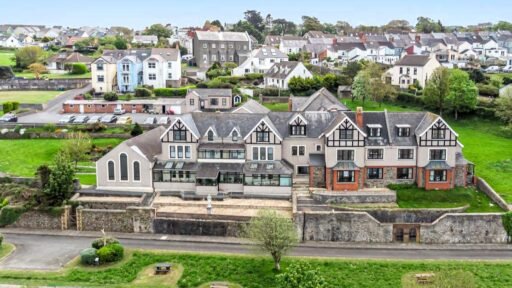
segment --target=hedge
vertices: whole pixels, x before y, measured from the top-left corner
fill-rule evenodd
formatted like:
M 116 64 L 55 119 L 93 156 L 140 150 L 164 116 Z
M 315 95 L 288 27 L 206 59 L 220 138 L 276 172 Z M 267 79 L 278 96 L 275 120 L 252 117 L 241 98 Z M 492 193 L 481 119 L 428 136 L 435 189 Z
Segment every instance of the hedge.
M 484 96 L 497 97 L 499 96 L 499 90 L 497 87 L 490 85 L 477 84 L 477 87 L 479 91 L 479 94 Z
M 12 102 L 4 102 L 2 106 L 2 109 L 4 113 L 8 113 L 13 111 L 17 111 L 19 108 L 19 102 L 14 102 L 14 101 Z
M 86 74 L 88 72 L 87 67 L 85 64 L 81 63 L 73 63 L 71 67 L 71 74 L 78 75 Z
M 12 224 L 27 210 L 23 207 L 19 207 L 8 206 L 4 207 L 0 210 L 0 227 L 4 227 Z
M 188 92 L 188 88 L 157 88 L 153 90 L 155 96 L 160 97 L 182 97 L 186 96 L 187 92 Z
M 135 97 L 151 97 L 152 95 L 152 91 L 146 88 L 136 88 L 135 91 Z
M 104 245 L 105 241 L 107 246 L 113 244 L 119 244 L 119 240 L 115 239 L 117 238 L 107 237 L 106 239 L 102 238 L 95 239 L 91 244 L 92 248 L 99 249 L 100 249 L 105 246 Z
M 95 264 L 95 260 L 98 256 L 97 255 L 97 249 L 93 248 L 85 248 L 87 249 L 83 249 L 80 253 L 80 260 L 82 264 L 87 265 L 93 265 Z
M 104 100 L 109 101 L 117 101 L 118 99 L 118 95 L 114 92 L 108 92 L 104 94 Z
M 97 255 L 99 259 L 100 263 L 109 263 L 118 261 L 122 259 L 124 255 L 124 249 L 122 245 L 118 244 L 110 244 L 108 245 L 103 247 L 97 251 Z
M 253 95 L 256 97 L 260 96 L 258 95 L 267 96 L 282 96 L 287 97 L 291 95 L 291 92 L 288 90 L 280 90 L 276 88 L 257 88 L 256 90 L 255 88 Z
M 397 95 L 396 101 L 399 102 L 406 104 L 412 104 L 420 106 L 424 105 L 424 101 L 422 97 L 414 95 L 414 94 L 406 92 L 399 92 Z

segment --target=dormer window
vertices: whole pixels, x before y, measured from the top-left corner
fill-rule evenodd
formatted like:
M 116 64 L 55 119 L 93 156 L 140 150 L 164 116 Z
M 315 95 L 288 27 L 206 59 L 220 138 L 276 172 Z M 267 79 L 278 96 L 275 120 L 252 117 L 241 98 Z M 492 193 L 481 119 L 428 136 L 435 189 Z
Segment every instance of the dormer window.
M 232 141 L 234 142 L 238 141 L 238 137 L 239 137 L 238 133 L 235 129 L 232 133 Z
M 410 135 L 410 126 L 408 125 L 396 125 L 397 129 L 397 136 L 400 137 L 409 137 Z
M 445 139 L 445 134 L 446 130 L 445 129 L 441 127 L 437 127 L 432 129 L 432 139 Z
M 209 130 L 211 131 L 208 131 L 207 135 L 208 141 L 213 141 L 214 134 L 213 131 Z
M 369 124 L 368 126 L 367 124 L 368 130 L 369 137 L 381 137 L 382 126 L 379 124 Z
M 306 128 L 307 124 L 305 120 L 302 116 L 298 115 L 293 121 L 289 123 L 290 135 L 293 136 L 306 136 Z

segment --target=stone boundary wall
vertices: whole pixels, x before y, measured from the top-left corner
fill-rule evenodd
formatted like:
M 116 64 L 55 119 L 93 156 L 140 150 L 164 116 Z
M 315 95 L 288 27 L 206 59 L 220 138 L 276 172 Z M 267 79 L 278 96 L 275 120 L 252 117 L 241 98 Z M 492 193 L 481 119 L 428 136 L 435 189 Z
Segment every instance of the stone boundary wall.
M 305 241 L 323 241 L 346 242 L 387 243 L 392 242 L 393 236 L 393 224 L 381 223 L 366 212 L 316 212 L 312 213 L 306 212 L 298 212 L 294 217 L 298 229 L 302 235 L 301 239 Z
M 445 214 L 450 213 L 462 213 L 467 210 L 469 206 L 463 206 L 463 207 L 447 209 L 389 209 L 383 208 L 377 209 L 373 209 L 341 208 L 335 208 L 335 210 L 339 211 L 366 212 L 379 221 L 383 223 L 403 224 L 404 223 L 431 223 Z
M 502 213 L 466 213 L 464 214 L 445 214 L 431 224 L 421 224 L 420 233 L 420 242 L 427 244 L 487 244 L 506 243 L 507 235 L 502 223 Z
M 22 135 L 16 132 L 8 132 L 4 134 L 0 134 L 0 139 L 58 139 L 65 139 L 68 137 L 68 133 L 58 133 L 42 132 L 26 133 Z M 129 139 L 133 137 L 128 134 L 116 134 L 94 133 L 90 133 L 91 138 L 112 138 Z
M 396 193 L 385 193 L 372 195 L 366 194 L 357 195 L 357 193 L 348 194 L 336 193 L 322 193 L 316 192 L 312 194 L 313 199 L 322 203 L 340 204 L 349 203 L 396 203 Z
M 152 208 L 146 207 L 129 207 L 125 210 L 103 209 L 86 209 L 78 207 L 77 210 L 77 231 L 99 231 L 103 229 L 109 232 L 138 233 L 153 233 L 153 219 L 156 211 Z
M 52 90 L 67 90 L 83 88 L 84 87 L 91 83 L 91 79 L 87 79 L 52 79 L 48 80 L 24 79 L 0 80 L 0 90 Z
M 498 206 L 506 211 L 510 211 L 512 210 L 510 206 L 508 204 L 491 186 L 483 179 L 479 177 L 477 177 L 477 188 L 482 191 L 495 202 Z
M 228 215 L 214 215 L 216 214 L 208 215 L 206 213 L 206 208 L 205 210 L 205 214 L 182 213 L 159 212 L 156 213 L 156 217 L 161 218 L 185 219 L 202 220 L 211 220 L 218 221 L 216 220 L 227 221 L 231 221 L 244 222 L 248 221 L 252 218 L 248 216 Z
M 262 96 L 261 98 L 261 102 L 264 103 L 288 103 L 289 99 L 289 97 L 288 96 L 284 97 L 286 96 L 277 97 L 279 96 Z
M 12 224 L 6 227 L 13 228 L 33 229 L 56 230 L 67 230 L 70 225 L 70 216 L 71 206 L 65 206 L 62 211 L 62 213 L 58 215 L 54 215 L 50 212 L 37 210 L 30 210 L 25 212 Z
M 207 236 L 230 237 L 240 237 L 246 222 L 237 221 L 215 220 L 189 219 L 161 218 L 156 218 L 154 221 L 154 233 L 160 234 L 181 235 Z

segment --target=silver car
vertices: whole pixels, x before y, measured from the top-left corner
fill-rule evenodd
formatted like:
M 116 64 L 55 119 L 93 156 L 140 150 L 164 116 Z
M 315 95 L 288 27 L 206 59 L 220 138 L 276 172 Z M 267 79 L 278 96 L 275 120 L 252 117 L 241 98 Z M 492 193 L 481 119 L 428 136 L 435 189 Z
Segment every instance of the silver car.
M 161 125 L 165 125 L 169 124 L 169 117 L 163 117 L 159 118 L 159 119 L 157 123 Z
M 87 122 L 87 123 L 92 124 L 92 123 L 96 123 L 100 122 L 101 116 L 100 116 L 94 115 L 96 116 L 91 116 Z
M 75 116 L 73 115 L 66 115 L 64 116 L 60 119 L 59 119 L 58 123 L 65 124 L 71 123 L 75 120 Z
M 157 120 L 155 117 L 150 117 L 146 118 L 143 124 L 156 124 Z
M 77 115 L 73 122 L 74 123 L 87 123 L 87 122 L 89 119 L 89 117 L 84 115 L 79 115 L 78 117 Z

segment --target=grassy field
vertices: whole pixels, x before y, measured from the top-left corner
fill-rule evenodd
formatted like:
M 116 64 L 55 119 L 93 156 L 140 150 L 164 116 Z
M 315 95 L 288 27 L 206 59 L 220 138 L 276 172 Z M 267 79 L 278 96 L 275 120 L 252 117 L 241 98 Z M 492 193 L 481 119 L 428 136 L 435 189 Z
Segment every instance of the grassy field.
M 478 191 L 474 188 L 456 188 L 449 191 L 429 191 L 416 187 L 413 185 L 393 185 L 389 187 L 397 192 L 397 203 L 400 208 L 454 208 L 469 205 L 467 212 L 502 212 L 501 208 L 495 204 L 483 193 Z
M 351 110 L 355 111 L 357 107 L 363 107 L 363 111 L 382 111 L 386 109 L 391 112 L 395 112 L 416 111 L 422 111 L 416 107 L 405 106 L 405 105 L 401 106 L 396 104 L 390 103 L 384 103 L 380 104 L 376 102 L 372 101 L 365 101 L 364 106 L 362 102 L 358 100 L 352 101 L 349 99 L 342 99 L 341 102 Z
M 2 156 L 0 159 L 0 171 L 14 175 L 28 177 L 33 176 L 38 166 L 45 164 L 51 164 L 54 156 L 66 140 L 50 139 L 34 139 L 30 140 L 0 140 L 0 147 L 2 147 Z M 114 147 L 123 141 L 120 139 L 93 139 L 93 144 L 102 147 L 110 145 Z M 90 185 L 95 183 L 95 174 L 87 174 L 85 175 L 77 175 L 82 184 Z M 86 162 L 79 165 L 96 166 L 91 162 Z
M 288 110 L 288 103 L 264 103 L 263 106 L 264 106 L 270 110 L 276 112 L 287 112 Z
M 15 64 L 13 60 L 12 62 L 12 58 L 14 55 L 14 53 L 9 51 L 0 51 L 0 66 L 11 66 Z
M 267 257 L 177 253 L 165 252 L 135 251 L 131 259 L 122 265 L 103 269 L 89 269 L 77 267 L 71 267 L 59 272 L 0 271 L 0 279 L 2 283 L 7 283 L 33 285 L 105 287 L 135 287 L 134 281 L 148 281 L 140 275 L 151 265 L 161 262 L 169 262 L 183 267 L 181 278 L 178 281 L 177 286 L 183 288 L 195 288 L 210 282 L 227 282 L 240 285 L 246 288 L 262 288 L 275 287 L 275 277 L 277 273 L 272 270 L 273 266 L 272 261 Z M 364 287 L 394 288 L 401 287 L 402 278 L 412 273 L 436 272 L 445 271 L 464 271 L 472 274 L 478 287 L 508 287 L 512 280 L 512 262 L 440 261 L 423 260 L 419 261 L 357 260 L 339 260 L 307 258 L 302 260 L 297 258 L 284 258 L 282 265 L 284 271 L 293 261 L 308 261 L 327 282 L 329 287 L 337 288 Z M 157 285 L 148 287 L 170 287 Z
M 0 91 L 0 104 L 11 101 L 15 101 L 20 103 L 33 104 L 40 104 L 45 103 L 54 98 L 58 95 L 62 93 L 62 91 Z
M 5 257 L 9 255 L 15 248 L 14 244 L 3 242 L 0 248 L 0 261 Z

